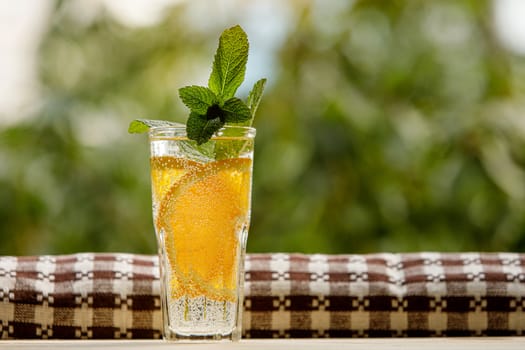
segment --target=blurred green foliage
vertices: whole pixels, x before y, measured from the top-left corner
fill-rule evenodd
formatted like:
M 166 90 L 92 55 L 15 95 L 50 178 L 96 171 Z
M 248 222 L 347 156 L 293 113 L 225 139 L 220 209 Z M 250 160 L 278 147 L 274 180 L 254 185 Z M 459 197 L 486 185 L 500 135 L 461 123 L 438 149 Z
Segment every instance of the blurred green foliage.
M 252 219 L 248 251 L 287 251 L 343 253 L 432 250 L 449 251 L 484 250 L 525 251 L 525 59 L 503 49 L 494 34 L 489 1 L 364 1 L 348 2 L 299 1 L 281 5 L 290 11 L 289 31 L 279 49 L 273 76 L 258 112 Z M 177 89 L 194 81 L 210 63 L 219 33 L 228 25 L 242 21 L 242 11 L 230 17 L 231 23 L 210 20 L 206 26 L 196 26 L 189 16 L 191 2 L 176 5 L 157 26 L 133 28 L 122 26 L 103 13 L 89 24 L 74 20 L 65 3 L 58 3 L 40 51 L 40 78 L 42 98 L 34 116 L 0 130 L 0 254 L 34 254 L 88 251 L 122 251 L 152 253 L 156 250 L 151 215 L 147 138 L 125 134 L 130 120 L 140 117 L 185 121 L 187 112 L 177 98 Z

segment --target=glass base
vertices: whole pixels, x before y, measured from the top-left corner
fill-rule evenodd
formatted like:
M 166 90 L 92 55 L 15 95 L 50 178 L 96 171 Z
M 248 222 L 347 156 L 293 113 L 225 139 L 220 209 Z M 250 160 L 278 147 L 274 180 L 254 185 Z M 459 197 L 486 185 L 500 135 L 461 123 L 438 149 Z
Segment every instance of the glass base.
M 238 341 L 240 338 L 240 327 L 238 327 L 239 315 L 238 305 L 236 303 L 224 301 L 214 301 L 201 296 L 193 298 L 183 297 L 176 299 L 172 299 L 167 307 L 166 313 L 169 320 L 164 330 L 164 339 L 168 340 L 205 341 L 214 341 L 221 340 Z
M 164 332 L 163 337 L 164 340 L 169 341 L 195 342 L 213 342 L 222 341 L 229 342 L 233 341 L 235 342 L 240 340 L 241 338 L 240 332 L 235 331 L 229 334 L 183 334 L 175 332 L 169 330 Z

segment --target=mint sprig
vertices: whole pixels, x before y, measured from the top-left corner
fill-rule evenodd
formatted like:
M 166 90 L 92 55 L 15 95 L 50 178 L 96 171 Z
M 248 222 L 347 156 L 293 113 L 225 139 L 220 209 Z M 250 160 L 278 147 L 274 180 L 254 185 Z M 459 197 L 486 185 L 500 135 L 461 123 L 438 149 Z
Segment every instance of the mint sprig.
M 247 36 L 241 27 L 237 25 L 224 31 L 219 38 L 219 44 L 215 55 L 211 74 L 208 81 L 208 87 L 196 86 L 189 86 L 179 89 L 179 95 L 182 101 L 191 111 L 187 126 L 187 134 L 189 138 L 195 140 L 199 145 L 208 141 L 214 133 L 227 124 L 241 125 L 248 124 L 254 113 L 246 103 L 234 96 L 238 88 L 244 80 L 248 56 L 249 44 Z
M 251 126 L 265 87 L 266 79 L 262 79 L 256 82 L 249 94 L 246 102 L 234 96 L 238 88 L 244 81 L 248 56 L 249 44 L 247 36 L 239 24 L 224 31 L 220 37 L 207 87 L 194 85 L 179 88 L 179 96 L 184 104 L 191 110 L 186 125 L 186 130 L 188 138 L 195 141 L 199 146 L 206 142 L 219 130 L 226 125 Z M 129 128 L 130 133 L 146 132 L 150 127 L 181 125 L 177 123 L 155 120 L 139 119 L 132 122 Z

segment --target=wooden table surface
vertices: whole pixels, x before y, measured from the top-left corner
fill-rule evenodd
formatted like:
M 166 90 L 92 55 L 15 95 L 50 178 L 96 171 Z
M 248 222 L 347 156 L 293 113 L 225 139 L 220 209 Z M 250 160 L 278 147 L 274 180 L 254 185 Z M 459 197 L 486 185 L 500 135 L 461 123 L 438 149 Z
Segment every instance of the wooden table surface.
M 409 338 L 379 339 L 375 338 L 367 339 L 272 339 L 265 340 L 259 339 L 243 340 L 237 343 L 224 342 L 220 343 L 183 343 L 165 342 L 161 340 L 0 340 L 0 349 L 32 350 L 41 349 L 76 349 L 80 350 L 99 349 L 123 350 L 128 349 L 136 350 L 163 349 L 175 348 L 196 350 L 207 349 L 220 349 L 261 350 L 271 349 L 294 350 L 324 349 L 331 350 L 347 349 L 352 350 L 388 350 L 392 349 L 405 350 L 432 350 L 436 349 L 457 350 L 473 350 L 494 349 L 525 350 L 525 337 L 484 337 L 482 338 Z

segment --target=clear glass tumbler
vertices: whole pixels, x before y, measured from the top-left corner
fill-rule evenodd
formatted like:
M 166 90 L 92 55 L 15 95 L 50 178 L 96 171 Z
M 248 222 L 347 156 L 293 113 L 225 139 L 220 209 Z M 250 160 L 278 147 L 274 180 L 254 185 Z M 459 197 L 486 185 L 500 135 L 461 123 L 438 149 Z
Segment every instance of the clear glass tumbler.
M 153 216 L 158 246 L 161 275 L 161 303 L 163 318 L 163 337 L 168 340 L 239 340 L 241 336 L 244 271 L 244 259 L 250 218 L 251 204 L 252 169 L 255 129 L 247 127 L 225 127 L 215 134 L 210 141 L 201 145 L 187 138 L 185 127 L 163 127 L 151 129 L 149 135 L 151 155 L 151 171 Z

